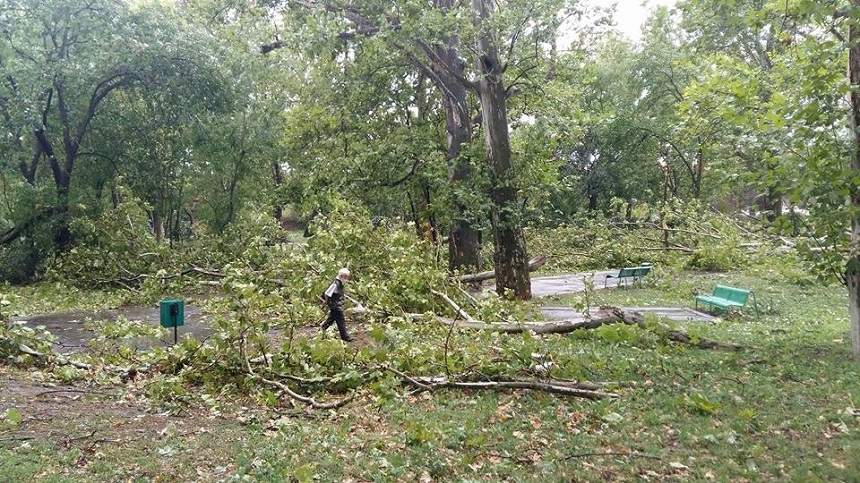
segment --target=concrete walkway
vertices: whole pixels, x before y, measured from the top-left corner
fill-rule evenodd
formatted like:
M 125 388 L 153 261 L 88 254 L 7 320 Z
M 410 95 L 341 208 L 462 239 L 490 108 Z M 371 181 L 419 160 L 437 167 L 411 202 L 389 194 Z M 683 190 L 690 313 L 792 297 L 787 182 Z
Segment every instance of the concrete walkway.
M 618 287 L 618 278 L 611 278 L 607 279 L 607 275 L 616 275 L 618 270 L 576 273 L 554 276 L 532 278 L 532 295 L 537 298 L 585 292 L 585 281 L 589 276 L 593 276 L 593 285 L 595 290 Z M 715 317 L 686 307 L 625 307 L 625 309 L 654 315 L 671 320 L 681 322 L 701 322 L 712 323 L 717 320 Z M 541 310 L 545 317 L 551 320 L 584 320 L 584 315 L 569 307 L 544 306 Z
M 156 326 L 160 325 L 160 309 L 156 306 L 127 306 L 111 310 L 96 311 L 92 312 L 80 311 L 40 314 L 11 318 L 12 322 L 26 322 L 29 327 L 43 326 L 56 337 L 55 350 L 61 353 L 68 354 L 82 351 L 86 348 L 87 342 L 95 337 L 96 333 L 87 327 L 86 320 L 115 321 L 121 317 L 133 321 L 141 321 Z M 185 325 L 178 329 L 179 338 L 192 337 L 202 340 L 212 333 L 205 316 L 197 306 L 185 305 Z M 124 342 L 140 349 L 147 349 L 153 347 L 165 347 L 173 344 L 173 332 L 170 328 L 161 339 L 139 338 Z
M 589 275 L 593 275 L 594 289 L 604 289 L 604 283 L 606 283 L 606 288 L 618 287 L 618 279 L 614 278 L 607 279 L 607 275 L 617 275 L 618 270 L 605 271 L 588 272 L 568 274 L 555 276 L 535 277 L 531 279 L 532 289 L 532 295 L 535 297 L 545 297 L 555 295 L 562 295 L 578 293 L 585 291 L 585 280 Z

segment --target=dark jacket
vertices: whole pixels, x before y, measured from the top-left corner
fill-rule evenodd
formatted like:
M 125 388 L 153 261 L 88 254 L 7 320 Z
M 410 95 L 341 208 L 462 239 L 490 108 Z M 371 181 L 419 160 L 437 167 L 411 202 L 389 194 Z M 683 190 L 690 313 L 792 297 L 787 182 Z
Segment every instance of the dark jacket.
M 333 310 L 342 310 L 344 294 L 344 286 L 342 281 L 338 279 L 335 279 L 324 293 L 324 299 L 329 308 Z

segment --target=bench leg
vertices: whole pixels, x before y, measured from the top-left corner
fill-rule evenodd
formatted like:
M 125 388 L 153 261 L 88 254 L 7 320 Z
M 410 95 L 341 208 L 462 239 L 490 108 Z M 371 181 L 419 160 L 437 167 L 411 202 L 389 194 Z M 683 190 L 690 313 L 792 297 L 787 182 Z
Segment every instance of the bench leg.
M 760 319 L 760 315 L 759 310 L 757 305 L 757 301 L 754 292 L 751 292 L 752 297 L 753 301 L 754 309 L 756 314 L 756 318 L 759 319 Z

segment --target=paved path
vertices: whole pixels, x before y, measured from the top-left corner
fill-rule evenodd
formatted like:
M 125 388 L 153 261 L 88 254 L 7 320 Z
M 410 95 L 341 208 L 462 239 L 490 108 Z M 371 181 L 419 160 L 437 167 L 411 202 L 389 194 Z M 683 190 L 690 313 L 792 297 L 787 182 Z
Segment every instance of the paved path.
M 543 297 L 555 295 L 562 295 L 578 293 L 585 291 L 585 280 L 589 275 L 593 275 L 594 289 L 604 289 L 604 283 L 606 283 L 606 288 L 618 287 L 618 279 L 612 278 L 607 280 L 607 275 L 613 274 L 617 274 L 618 270 L 588 272 L 560 275 L 556 276 L 536 277 L 531 279 L 533 297 Z
M 585 280 L 592 275 L 595 290 L 601 290 L 605 288 L 614 288 L 618 286 L 618 278 L 607 279 L 607 275 L 617 275 L 617 270 L 588 272 L 532 278 L 532 293 L 535 298 L 581 293 L 585 291 Z M 649 313 L 678 322 L 715 322 L 716 318 L 707 314 L 685 307 L 632 307 L 624 309 L 645 313 Z M 569 307 L 544 306 L 541 310 L 545 317 L 551 320 L 584 320 L 584 315 Z
M 160 325 L 160 312 L 158 306 L 129 306 L 116 309 L 91 312 L 79 311 L 32 315 L 12 318 L 13 323 L 25 321 L 30 327 L 43 326 L 58 338 L 54 349 L 65 354 L 79 352 L 86 348 L 87 341 L 95 337 L 96 333 L 85 325 L 86 319 L 114 321 L 121 317 L 131 320 L 141 321 L 154 325 Z M 194 337 L 201 340 L 209 335 L 211 331 L 205 317 L 197 306 L 185 305 L 185 325 L 179 328 L 179 337 Z M 143 349 L 159 346 L 168 346 L 173 344 L 173 334 L 172 329 L 160 339 L 141 338 L 130 341 L 133 346 Z

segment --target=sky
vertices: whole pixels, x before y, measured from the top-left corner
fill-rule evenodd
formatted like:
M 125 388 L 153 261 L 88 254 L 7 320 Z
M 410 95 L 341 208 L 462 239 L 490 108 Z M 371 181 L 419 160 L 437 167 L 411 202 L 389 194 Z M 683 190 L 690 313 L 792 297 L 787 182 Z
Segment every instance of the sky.
M 592 4 L 599 5 L 610 5 L 617 2 L 616 19 L 619 30 L 624 33 L 633 40 L 638 41 L 641 36 L 641 27 L 648 17 L 650 12 L 657 6 L 662 5 L 672 7 L 678 0 L 590 0 Z

